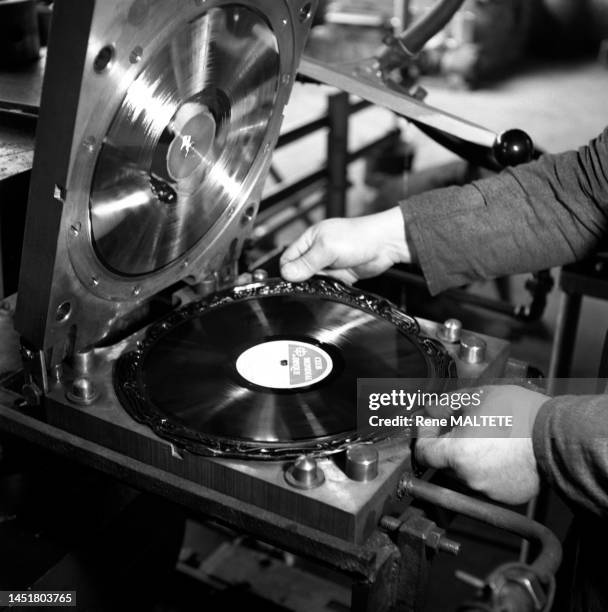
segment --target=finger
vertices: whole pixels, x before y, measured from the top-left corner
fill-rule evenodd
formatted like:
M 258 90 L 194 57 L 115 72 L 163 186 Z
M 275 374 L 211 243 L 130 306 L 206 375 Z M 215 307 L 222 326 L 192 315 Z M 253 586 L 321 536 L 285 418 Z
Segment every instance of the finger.
M 312 276 L 318 273 L 333 263 L 333 257 L 331 253 L 323 243 L 317 239 L 313 239 L 307 251 L 303 249 L 306 243 L 293 245 L 296 248 L 291 252 L 284 255 L 285 259 L 281 269 L 282 276 L 287 280 L 293 282 L 300 282 L 308 279 Z M 312 240 L 308 237 L 306 240 Z
M 330 277 L 338 280 L 348 285 L 351 285 L 357 282 L 358 278 L 352 271 L 348 269 L 334 270 L 325 269 L 318 274 Z
M 280 259 L 280 263 L 281 267 L 288 263 L 296 260 L 309 250 L 313 243 L 316 231 L 315 227 L 311 227 L 301 234 L 299 238 L 292 243 L 283 253 Z
M 424 424 L 420 425 L 416 428 L 416 436 L 419 438 L 438 438 L 441 434 L 441 428 L 438 426 L 429 424 L 429 425 Z
M 447 437 L 441 437 L 439 438 L 419 438 L 416 443 L 416 459 L 423 465 L 437 469 L 449 468 L 451 464 L 450 455 L 450 451 L 452 440 Z

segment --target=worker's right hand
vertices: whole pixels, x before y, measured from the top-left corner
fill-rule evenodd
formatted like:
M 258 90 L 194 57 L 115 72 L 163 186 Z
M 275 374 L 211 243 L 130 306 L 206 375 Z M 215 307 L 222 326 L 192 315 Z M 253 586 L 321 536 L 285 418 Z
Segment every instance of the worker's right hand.
M 298 282 L 306 280 L 316 274 L 324 274 L 350 284 L 364 278 L 369 278 L 380 274 L 397 263 L 411 263 L 413 258 L 411 250 L 406 241 L 404 220 L 399 206 L 381 213 L 362 217 L 346 219 L 328 219 L 309 228 L 285 251 L 281 259 L 281 274 L 287 281 Z
M 539 493 L 540 479 L 532 439 L 535 420 L 540 409 L 549 398 L 545 395 L 524 387 L 513 385 L 494 385 L 476 390 L 482 400 L 479 406 L 463 408 L 457 412 L 451 411 L 452 416 L 468 416 L 474 419 L 488 418 L 488 425 L 468 424 L 455 427 L 446 434 L 436 437 L 439 432 L 433 427 L 419 428 L 418 433 L 420 437 L 416 442 L 416 457 L 420 464 L 437 469 L 449 469 L 472 489 L 482 493 L 496 501 L 511 504 L 525 504 Z M 440 406 L 429 408 L 429 413 L 437 417 L 450 417 L 450 410 Z M 509 426 L 503 425 L 497 419 L 509 417 L 513 423 Z

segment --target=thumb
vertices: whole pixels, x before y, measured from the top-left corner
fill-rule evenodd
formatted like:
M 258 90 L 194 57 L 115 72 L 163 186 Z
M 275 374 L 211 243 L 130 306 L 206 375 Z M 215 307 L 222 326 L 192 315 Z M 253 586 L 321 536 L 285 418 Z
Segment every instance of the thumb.
M 446 436 L 436 438 L 420 438 L 416 440 L 415 451 L 417 461 L 426 466 L 437 469 L 447 468 L 451 466 L 450 455 L 450 447 L 452 440 Z
M 333 263 L 334 259 L 329 250 L 318 237 L 313 228 L 304 233 L 295 243 L 285 251 L 281 259 L 281 273 L 285 280 L 293 282 L 300 282 L 308 279 Z

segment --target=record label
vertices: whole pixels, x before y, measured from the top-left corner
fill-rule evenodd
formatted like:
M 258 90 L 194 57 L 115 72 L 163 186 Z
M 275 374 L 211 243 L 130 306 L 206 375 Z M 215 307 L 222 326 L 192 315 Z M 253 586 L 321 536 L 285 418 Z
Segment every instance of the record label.
M 300 341 L 282 340 L 275 340 L 262 343 L 249 348 L 240 355 L 236 362 L 236 368 L 239 374 L 247 381 L 258 386 L 273 389 L 295 389 L 310 386 L 322 381 L 332 373 L 333 363 L 329 354 L 321 348 L 312 344 Z

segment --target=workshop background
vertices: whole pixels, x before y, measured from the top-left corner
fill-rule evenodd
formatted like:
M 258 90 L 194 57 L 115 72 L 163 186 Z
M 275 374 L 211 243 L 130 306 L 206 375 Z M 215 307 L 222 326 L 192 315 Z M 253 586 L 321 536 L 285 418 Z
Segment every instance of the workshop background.
M 498 132 L 517 127 L 527 131 L 542 151 L 557 152 L 577 147 L 602 132 L 608 121 L 608 0 L 468 0 L 449 26 L 429 43 L 415 65 L 409 68 L 412 81 L 427 92 L 426 102 Z M 513 356 L 544 374 L 596 377 L 602 361 L 607 323 L 608 274 L 604 255 L 598 254 L 591 262 L 569 268 L 561 277 L 558 269 L 538 278 L 527 275 L 469 286 L 431 299 L 414 269 L 403 270 L 404 287 L 393 297 L 411 314 L 437 321 L 460 318 L 465 328 L 511 341 Z M 263 606 L 265 610 L 348 610 L 351 595 L 344 579 L 297 558 L 213 526 L 188 521 L 176 569 L 168 572 L 161 597 L 148 608 L 159 611 L 193 610 L 193 600 L 206 610 Z M 52 2 L 36 2 L 37 20 L 16 31 L 11 11 L 25 3 L 0 0 L 0 300 L 16 292 L 23 227 L 34 145 L 35 108 L 39 99 L 47 36 L 52 17 Z M 458 184 L 486 174 L 435 143 L 405 121 L 378 107 L 367 107 L 349 117 L 347 146 L 355 158 L 348 168 L 345 213 L 352 216 L 383 210 L 414 193 L 449 184 Z M 249 257 L 287 245 L 311 223 L 324 217 L 324 161 L 328 153 L 327 127 L 278 149 L 265 192 L 270 201 L 291 198 L 278 219 L 262 214 L 251 240 Z M 344 64 L 373 55 L 386 36 L 401 29 L 434 4 L 428 0 L 323 1 L 306 51 L 313 57 Z M 428 592 L 427 611 L 452 609 L 471 593 L 471 586 L 454 578 L 455 569 L 483 577 L 488 568 L 520 556 L 520 540 L 457 518 L 449 533 L 463 544 L 461 556 L 437 560 L 431 581 L 441 586 Z M 21 554 L 19 537 L 10 532 L 16 509 L 1 505 L 17 482 L 6 477 L 0 485 L 0 536 L 5 552 L 0 558 L 0 588 L 6 587 L 28 570 Z M 285 133 L 325 115 L 334 89 L 297 82 L 287 110 L 283 129 Z M 564 505 L 552 497 L 544 510 L 547 524 L 561 536 L 566 532 L 570 517 Z M 316 173 L 305 192 L 293 195 L 285 186 Z M 58 543 L 50 542 L 40 556 L 54 557 Z M 6 108 L 8 99 L 18 100 L 18 113 Z M 139 556 L 143 562 L 149 543 L 142 541 Z M 111 551 L 101 557 L 111 563 Z M 37 538 L 28 533 L 28 546 Z M 382 281 L 371 287 L 383 291 Z M 382 147 L 368 146 L 382 140 Z M 11 466 L 1 465 L 5 475 Z

